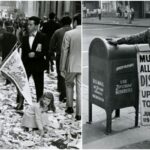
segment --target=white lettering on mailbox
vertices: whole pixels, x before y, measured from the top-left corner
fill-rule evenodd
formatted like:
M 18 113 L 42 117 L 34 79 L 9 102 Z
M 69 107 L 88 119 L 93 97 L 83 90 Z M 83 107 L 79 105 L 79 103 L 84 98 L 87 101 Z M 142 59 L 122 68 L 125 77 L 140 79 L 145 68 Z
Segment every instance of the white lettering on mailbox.
M 132 83 L 128 83 L 130 82 L 126 79 L 122 80 L 120 80 L 120 81 L 117 85 L 116 83 L 115 94 L 118 95 L 124 94 L 131 93 L 133 92 Z
M 104 102 L 104 82 L 96 79 L 94 78 L 93 77 L 92 87 L 93 91 L 92 92 L 92 96 L 93 98 L 101 101 Z
M 150 62 L 149 60 L 150 56 L 150 52 L 138 52 L 137 55 L 138 74 L 139 82 L 139 99 L 141 106 L 141 124 L 144 125 L 150 125 Z
M 132 64 L 128 64 L 121 66 L 117 67 L 116 70 L 117 71 L 118 71 L 129 68 L 134 67 L 134 63 L 130 63 Z

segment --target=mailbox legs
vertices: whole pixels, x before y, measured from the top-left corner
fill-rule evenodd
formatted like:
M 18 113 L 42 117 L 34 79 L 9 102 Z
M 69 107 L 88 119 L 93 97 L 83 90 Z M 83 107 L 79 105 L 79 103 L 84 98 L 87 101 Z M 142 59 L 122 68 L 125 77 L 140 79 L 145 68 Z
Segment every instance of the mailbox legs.
M 139 126 L 138 125 L 138 117 L 139 119 L 138 113 L 139 109 L 138 106 L 135 106 L 135 127 Z
M 107 121 L 106 119 L 106 134 L 107 134 L 111 133 L 111 129 L 112 119 L 112 111 L 108 110 L 106 112 Z
M 120 109 L 116 109 L 115 116 L 116 118 L 120 117 Z
M 89 122 L 87 123 L 91 124 L 92 120 L 92 103 L 93 102 L 89 101 Z

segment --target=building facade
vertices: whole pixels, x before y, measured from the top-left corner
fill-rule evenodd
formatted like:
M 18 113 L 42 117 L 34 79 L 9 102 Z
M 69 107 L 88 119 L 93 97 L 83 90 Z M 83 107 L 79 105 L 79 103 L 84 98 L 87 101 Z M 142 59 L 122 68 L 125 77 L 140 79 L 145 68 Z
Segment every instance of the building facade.
M 79 1 L 17 1 L 16 6 L 18 10 L 22 10 L 25 13 L 26 17 L 35 16 L 39 16 L 41 19 L 44 15 L 45 16 L 49 17 L 48 16 L 50 12 L 54 12 L 57 16 L 60 19 L 62 16 L 67 14 L 71 16 L 71 17 L 76 13 L 81 12 L 81 2 Z
M 84 11 L 87 10 L 88 10 L 90 14 L 91 12 L 91 14 L 95 12 L 96 14 L 96 9 L 101 8 L 103 13 L 102 14 L 103 16 L 107 16 L 114 17 L 116 16 L 116 13 L 118 8 L 118 6 L 121 11 L 122 11 L 123 15 L 126 9 L 127 10 L 131 8 L 134 8 L 135 12 L 135 18 L 150 18 L 150 1 L 120 1 L 122 0 L 118 1 L 119 0 L 113 1 L 107 1 L 101 0 L 103 1 L 99 0 L 101 1 L 85 1 L 82 3 L 82 7 Z

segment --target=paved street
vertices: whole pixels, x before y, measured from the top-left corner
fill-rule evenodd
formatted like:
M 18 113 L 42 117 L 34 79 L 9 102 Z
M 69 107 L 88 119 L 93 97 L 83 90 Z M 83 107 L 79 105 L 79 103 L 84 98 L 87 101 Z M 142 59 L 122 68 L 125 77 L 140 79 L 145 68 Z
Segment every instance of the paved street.
M 134 21 L 133 20 L 131 24 L 129 24 L 129 20 L 122 17 L 123 18 L 113 17 L 105 17 L 103 15 L 101 20 L 98 19 L 98 17 L 93 17 L 83 18 L 83 23 L 90 24 L 100 24 L 109 25 L 107 24 L 111 25 L 120 26 L 120 25 L 131 26 L 136 27 L 134 26 L 142 27 L 140 26 L 145 27 L 150 27 L 150 23 L 149 18 L 135 18 Z
M 142 31 L 146 29 L 146 27 L 141 27 L 123 26 L 105 25 L 84 24 L 83 27 L 83 49 L 82 53 L 83 75 L 83 99 L 82 103 L 84 107 L 83 108 L 83 113 L 82 111 L 83 117 L 83 148 L 128 148 L 133 147 L 140 148 L 142 143 L 145 148 L 149 145 L 150 145 L 146 140 L 150 138 L 150 133 L 149 135 L 150 129 L 149 131 L 150 127 L 145 127 L 133 128 L 134 124 L 134 110 L 132 107 L 121 109 L 121 117 L 117 119 L 113 119 L 112 124 L 112 128 L 113 130 L 111 135 L 107 136 L 104 134 L 106 121 L 106 115 L 104 110 L 94 105 L 93 106 L 93 123 L 90 125 L 85 123 L 88 121 L 88 52 L 89 46 L 91 42 L 94 37 L 100 37 L 107 38 L 122 37 L 128 35 L 137 33 Z M 140 146 L 139 145 L 134 143 L 138 143 L 141 142 Z

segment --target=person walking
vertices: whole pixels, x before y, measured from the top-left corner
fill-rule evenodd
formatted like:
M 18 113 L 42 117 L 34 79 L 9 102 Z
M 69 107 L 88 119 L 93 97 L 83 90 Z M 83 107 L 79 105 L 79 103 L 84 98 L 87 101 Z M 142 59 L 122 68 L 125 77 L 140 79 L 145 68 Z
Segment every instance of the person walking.
M 29 35 L 24 36 L 22 40 L 22 59 L 27 75 L 28 79 L 32 74 L 35 85 L 37 101 L 38 102 L 40 98 L 43 94 L 44 84 L 44 73 L 45 63 L 46 51 L 48 48 L 45 41 L 46 37 L 44 34 L 38 31 L 38 26 L 40 22 L 40 20 L 38 17 L 34 16 L 33 16 L 29 18 L 28 23 L 28 29 Z M 19 110 L 23 109 L 23 104 L 24 100 L 25 99 L 21 98 L 19 103 L 16 109 L 20 109 Z
M 63 27 L 55 31 L 51 39 L 49 48 L 50 50 L 50 54 L 54 53 L 55 51 L 56 53 L 56 65 L 57 77 L 58 81 L 57 84 L 57 88 L 60 93 L 59 100 L 65 102 L 66 94 L 65 82 L 64 77 L 61 76 L 60 71 L 60 61 L 61 51 L 61 47 L 63 39 L 65 32 L 71 30 L 71 18 L 68 16 L 66 16 L 61 19 L 61 24 L 62 22 Z
M 49 14 L 49 18 L 48 22 L 43 23 L 43 26 L 41 31 L 46 34 L 47 38 L 46 39 L 47 45 L 49 45 L 49 43 L 51 39 L 51 38 L 55 31 L 61 27 L 59 23 L 55 21 L 57 20 L 55 20 L 56 16 L 55 13 L 52 12 Z M 46 65 L 47 63 L 46 68 L 48 74 L 49 72 L 49 60 L 51 64 L 51 71 L 55 70 L 53 68 L 54 62 L 53 64 L 53 59 L 50 57 L 49 59 L 48 51 L 47 49 L 47 58 L 46 63 L 47 61 Z
M 102 13 L 101 8 L 98 8 L 98 15 L 100 21 L 101 19 L 101 17 Z
M 129 9 L 128 12 L 128 20 L 129 22 L 127 23 L 132 24 L 132 16 L 131 9 Z
M 134 8 L 131 8 L 131 19 L 133 22 L 135 14 Z
M 65 77 L 66 90 L 67 102 L 67 108 L 65 111 L 66 113 L 71 114 L 74 112 L 73 107 L 73 98 L 74 82 L 75 79 L 76 83 L 76 117 L 75 115 L 76 120 L 81 120 L 81 14 L 79 13 L 74 16 L 73 21 L 74 29 L 66 32 L 63 39 L 61 52 L 60 67 L 61 74 L 64 78 Z

